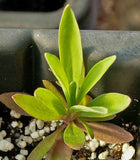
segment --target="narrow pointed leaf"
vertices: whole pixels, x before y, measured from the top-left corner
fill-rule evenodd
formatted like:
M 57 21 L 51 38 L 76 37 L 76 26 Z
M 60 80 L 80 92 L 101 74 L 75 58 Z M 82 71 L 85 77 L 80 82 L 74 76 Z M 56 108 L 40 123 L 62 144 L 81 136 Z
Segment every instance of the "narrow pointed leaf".
M 102 114 L 100 115 L 104 114 L 103 115 L 107 113 L 108 111 L 105 107 L 99 106 L 90 107 L 79 105 L 74 105 L 76 106 L 72 106 L 69 111 L 70 113 L 74 113 L 79 112 L 78 117 L 95 117 L 99 115 L 97 114 Z
M 134 139 L 132 135 L 127 131 L 120 127 L 114 124 L 109 123 L 105 122 L 101 122 L 95 123 L 96 122 L 92 123 L 94 122 L 90 123 L 86 123 L 92 128 L 94 135 L 94 137 L 101 140 L 105 141 L 107 143 L 117 144 L 121 143 L 128 142 L 132 141 Z
M 76 84 L 73 80 L 73 82 L 71 82 L 69 87 L 70 97 L 70 103 L 71 101 L 70 106 L 71 106 L 75 104 L 76 100 Z
M 59 60 L 56 56 L 48 53 L 47 54 L 46 52 L 45 57 L 53 73 L 59 82 L 62 88 L 64 93 L 65 93 L 66 99 L 69 100 L 69 83 L 65 72 L 62 65 Z
M 83 98 L 90 90 L 102 77 L 104 74 L 113 63 L 115 61 L 116 57 L 115 55 L 113 56 L 111 56 L 104 59 L 95 64 L 88 73 L 85 79 L 84 80 L 82 85 L 79 91 L 77 99 L 77 103 L 79 103 Z
M 50 82 L 46 80 L 43 80 L 43 83 L 46 89 L 49 89 L 51 91 L 62 101 L 63 105 L 67 107 L 67 104 L 63 96 L 62 95 L 54 85 Z
M 83 131 L 73 123 L 72 123 L 68 125 L 64 132 L 64 140 L 65 144 L 66 144 L 70 147 L 77 150 L 78 149 L 80 149 L 83 145 L 85 141 L 85 135 Z
M 68 4 L 65 9 L 63 13 L 62 18 L 60 23 L 59 32 L 59 48 L 60 60 L 68 78 L 69 82 L 75 81 L 77 85 L 78 84 L 81 77 L 82 68 L 83 62 L 83 58 L 81 40 L 80 33 L 78 25 L 76 21 L 76 19 L 72 10 Z
M 105 117 L 101 117 L 97 118 L 99 117 L 96 118 L 92 117 L 94 118 L 83 117 L 79 118 L 85 121 L 93 122 L 93 121 L 97 122 L 95 121 L 106 121 L 114 119 L 116 116 L 117 115 L 113 115 Z
M 10 92 L 6 93 L 0 94 L 0 101 L 4 104 L 10 109 L 14 110 L 18 113 L 25 116 L 30 116 L 28 113 L 23 110 L 20 106 L 16 104 L 12 98 L 13 95 L 17 94 L 17 92 Z M 22 94 L 24 93 L 19 93 Z
M 84 121 L 79 119 L 79 122 L 83 125 L 86 130 L 88 134 L 91 138 L 94 138 L 94 135 L 93 131 L 88 124 Z
M 52 93 L 54 92 L 51 92 L 50 90 L 42 88 L 39 88 L 35 90 L 34 94 L 35 96 L 39 101 L 41 103 L 48 108 L 56 113 L 62 115 L 66 115 L 66 112 L 65 107 L 61 101 L 60 101 L 58 97 L 54 96 L 56 95 Z
M 62 116 L 63 115 L 60 115 L 57 113 L 51 110 L 38 101 L 34 96 L 27 95 L 21 94 L 15 94 L 13 97 L 14 100 L 16 104 L 17 104 L 24 110 L 32 116 L 39 119 L 49 121 L 54 120 L 58 120 L 63 119 Z
M 64 129 L 63 126 L 62 127 L 58 129 L 50 135 L 46 137 L 44 138 L 46 139 L 43 139 L 31 153 L 28 157 L 27 160 L 40 160 L 42 159 L 45 154 L 46 156 L 46 154 L 51 148 L 55 142 L 56 138 L 57 138 L 59 133 Z
M 58 137 L 55 142 L 51 149 L 50 150 L 47 154 L 47 160 L 70 160 L 71 158 L 72 153 L 72 149 L 65 144 L 63 138 Z
M 87 106 L 101 106 L 101 105 L 107 108 L 108 109 L 108 113 L 105 115 L 99 115 L 97 116 L 102 117 L 104 116 L 104 117 L 116 114 L 122 111 L 126 108 L 127 108 L 131 101 L 130 97 L 129 97 L 126 95 L 121 94 L 117 93 L 106 93 L 108 94 L 103 94 L 94 99 L 87 104 Z

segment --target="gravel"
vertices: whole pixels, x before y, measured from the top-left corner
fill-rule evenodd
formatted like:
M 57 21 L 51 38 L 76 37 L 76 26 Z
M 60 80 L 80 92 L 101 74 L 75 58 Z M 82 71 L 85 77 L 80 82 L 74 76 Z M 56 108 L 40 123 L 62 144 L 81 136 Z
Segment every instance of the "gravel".
M 34 147 L 45 137 L 54 131 L 58 125 L 62 125 L 63 121 L 59 121 L 45 122 L 41 120 L 30 118 L 29 122 L 24 123 L 22 120 L 22 116 L 24 119 L 25 117 L 20 115 L 14 111 L 10 111 L 9 114 L 12 118 L 11 122 L 9 123 L 8 127 L 10 131 L 4 130 L 3 125 L 5 123 L 2 117 L 0 117 L 0 160 L 26 160 L 28 156 Z M 83 153 L 88 156 L 85 157 L 89 160 L 92 160 L 96 158 L 101 159 L 109 159 L 110 157 L 114 157 L 114 153 L 115 153 L 119 154 L 119 158 L 115 158 L 115 159 L 128 160 L 133 159 L 135 154 L 135 149 L 131 144 L 127 143 L 115 145 L 116 144 L 108 144 L 103 141 L 99 140 L 95 138 L 91 139 L 87 134 L 86 137 L 86 141 L 82 149 L 81 148 L 82 155 Z M 72 160 L 77 160 L 77 151 L 75 155 L 73 152 Z M 10 159 L 9 154 L 11 152 L 16 152 L 14 156 L 12 156 L 12 159 Z M 135 132 L 138 128 L 134 125 L 132 127 Z M 130 125 L 126 123 L 127 127 Z

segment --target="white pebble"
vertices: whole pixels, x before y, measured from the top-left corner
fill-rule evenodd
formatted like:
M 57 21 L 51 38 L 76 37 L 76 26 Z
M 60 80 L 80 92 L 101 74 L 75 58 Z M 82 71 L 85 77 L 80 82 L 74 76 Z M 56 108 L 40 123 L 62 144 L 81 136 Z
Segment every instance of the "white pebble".
M 122 151 L 123 153 L 129 148 L 129 144 L 128 143 L 124 143 L 122 147 Z
M 28 154 L 28 150 L 21 149 L 20 152 L 21 154 L 27 156 Z
M 0 160 L 2 160 L 2 157 L 0 155 Z
M 13 110 L 11 110 L 10 115 L 15 118 L 19 119 L 21 116 L 20 114 Z
M 25 156 L 21 154 L 19 154 L 15 156 L 15 159 L 18 160 L 26 160 Z
M 45 134 L 45 132 L 42 128 L 42 130 L 39 130 L 38 132 L 41 137 Z
M 18 126 L 20 128 L 24 127 L 23 126 L 23 123 L 19 121 Z
M 92 160 L 96 158 L 96 154 L 97 153 L 93 152 L 91 154 L 91 158 L 90 156 L 91 160 Z
M 0 140 L 2 140 L 6 135 L 6 131 L 4 130 L 3 129 L 0 133 Z
M 4 160 L 8 160 L 10 159 L 6 156 L 2 159 Z
M 135 154 L 135 150 L 133 146 L 129 146 L 127 150 L 122 154 L 121 160 L 130 160 L 134 155 Z
M 11 126 L 14 128 L 18 127 L 18 122 L 16 121 L 12 121 Z
M 11 151 L 14 147 L 15 146 L 11 143 L 5 140 L 0 140 L 0 150 L 4 152 Z
M 50 130 L 53 131 L 55 130 L 55 127 L 50 127 Z
M 34 140 L 35 139 L 39 137 L 39 135 L 37 131 L 36 131 L 32 133 L 31 136 Z
M 38 128 L 38 129 L 42 129 L 44 125 L 44 121 L 43 121 L 39 119 L 36 121 L 36 124 Z
M 54 127 L 54 129 L 57 125 L 58 124 L 54 121 L 52 121 L 51 126 L 52 127 Z
M 50 133 L 50 128 L 48 127 L 44 127 L 44 131 L 47 133 Z
M 99 143 L 101 147 L 105 146 L 106 144 L 104 141 L 100 140 Z
M 97 139 L 93 138 L 95 139 L 92 139 L 88 144 L 87 142 L 87 147 L 93 152 L 99 147 L 99 143 Z
M 29 127 L 29 129 L 32 133 L 35 132 L 36 128 L 36 119 L 34 119 L 30 122 Z
M 29 136 L 23 136 L 23 140 L 29 144 L 31 144 L 33 141 L 33 139 Z
M 108 154 L 109 154 L 108 150 L 107 150 L 103 152 L 98 155 L 98 158 L 101 159 L 107 159 Z
M 26 143 L 25 141 L 19 141 L 17 144 L 18 147 L 21 148 L 25 148 L 27 144 Z
M 29 126 L 26 126 L 25 129 L 24 133 L 25 135 L 29 135 L 30 133 Z

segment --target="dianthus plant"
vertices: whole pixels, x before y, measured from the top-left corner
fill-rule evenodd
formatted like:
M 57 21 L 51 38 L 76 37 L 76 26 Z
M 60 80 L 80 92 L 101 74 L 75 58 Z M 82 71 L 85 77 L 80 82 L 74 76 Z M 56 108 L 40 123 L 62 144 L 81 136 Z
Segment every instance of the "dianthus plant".
M 42 140 L 37 146 L 31 153 L 27 159 L 30 160 L 41 160 L 44 155 L 47 155 L 47 160 L 71 160 L 72 149 L 78 150 L 84 145 L 85 141 L 85 135 L 88 134 L 88 136 L 92 138 L 94 137 L 98 139 L 102 140 L 108 143 L 119 143 L 128 142 L 133 140 L 133 136 L 128 132 L 118 126 L 105 121 L 113 119 L 116 115 L 118 113 L 122 111 L 129 106 L 131 99 L 126 95 L 121 94 L 117 93 L 109 93 L 103 94 L 94 99 L 87 95 L 90 90 L 101 78 L 108 69 L 113 63 L 116 58 L 115 54 L 102 60 L 95 64 L 85 76 L 85 69 L 83 59 L 81 40 L 79 29 L 72 9 L 68 6 L 66 6 L 61 19 L 59 30 L 59 55 L 60 59 L 56 56 L 49 53 L 45 53 L 45 57 L 50 68 L 52 72 L 57 79 L 59 86 L 63 89 L 64 97 L 60 92 L 52 83 L 46 80 L 43 81 L 45 88 L 37 88 L 34 93 L 34 96 L 18 93 L 5 93 L 0 96 L 0 100 L 4 103 L 9 107 L 16 110 L 20 113 L 25 115 L 29 115 L 42 120 L 47 121 L 59 120 L 63 120 L 63 124 L 57 127 L 56 131 L 55 131 Z

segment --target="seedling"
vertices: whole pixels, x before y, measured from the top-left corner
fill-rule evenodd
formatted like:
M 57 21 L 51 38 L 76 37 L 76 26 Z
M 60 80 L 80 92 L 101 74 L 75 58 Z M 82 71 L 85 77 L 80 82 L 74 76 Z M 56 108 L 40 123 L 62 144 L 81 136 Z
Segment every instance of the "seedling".
M 84 65 L 82 49 L 81 40 L 79 29 L 72 9 L 67 5 L 63 13 L 60 25 L 59 32 L 59 53 L 60 59 L 56 56 L 49 53 L 45 53 L 45 57 L 50 68 L 53 73 L 57 79 L 58 83 L 61 87 L 64 94 L 64 96 L 60 93 L 58 89 L 50 82 L 46 80 L 43 81 L 45 88 L 37 88 L 34 93 L 34 96 L 18 93 L 5 93 L 0 96 L 0 100 L 10 108 L 15 110 L 24 115 L 30 115 L 36 118 L 46 121 L 58 120 L 62 120 L 65 122 L 55 131 L 40 142 L 37 146 L 31 153 L 28 158 L 28 160 L 41 160 L 43 156 L 47 154 L 47 158 L 51 160 L 70 160 L 72 152 L 72 149 L 78 150 L 84 145 L 85 141 L 85 134 L 88 134 L 91 138 L 95 137 L 108 143 L 119 143 L 128 142 L 133 140 L 133 136 L 128 132 L 118 126 L 104 121 L 110 120 L 114 118 L 116 114 L 122 111 L 129 106 L 131 99 L 126 95 L 118 93 L 109 93 L 103 94 L 94 99 L 93 99 L 87 94 L 90 90 L 101 78 L 108 69 L 114 62 L 116 58 L 115 54 L 100 61 L 93 66 L 85 77 L 85 69 Z

